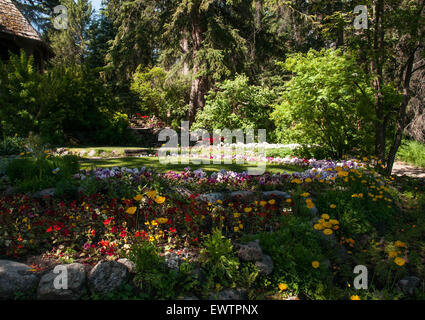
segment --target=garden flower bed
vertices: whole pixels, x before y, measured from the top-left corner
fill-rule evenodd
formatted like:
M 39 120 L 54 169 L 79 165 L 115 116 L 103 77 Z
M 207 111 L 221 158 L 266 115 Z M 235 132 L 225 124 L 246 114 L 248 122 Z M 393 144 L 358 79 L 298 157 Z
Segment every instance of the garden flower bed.
M 301 172 L 251 176 L 243 172 L 222 171 L 209 174 L 200 169 L 192 171 L 188 167 L 182 172 L 159 173 L 148 169 L 111 168 L 82 171 L 73 177 L 80 193 L 36 199 L 29 195 L 19 194 L 0 198 L 0 254 L 4 259 L 26 261 L 34 255 L 57 264 L 80 263 L 90 268 L 102 261 L 116 261 L 127 257 L 134 264 L 137 271 L 131 282 L 131 294 L 140 298 L 175 298 L 182 296 L 210 297 L 212 292 L 220 293 L 240 287 L 250 299 L 301 297 L 346 299 L 359 294 L 345 285 L 353 281 L 353 267 L 364 263 L 376 277 L 373 284 L 376 291 L 362 293 L 365 299 L 380 294 L 397 295 L 397 284 L 404 276 L 421 274 L 419 266 L 410 260 L 420 259 L 423 252 L 418 249 L 412 251 L 406 241 L 397 237 L 401 214 L 395 189 L 392 185 L 395 178 L 381 177 L 372 166 L 360 161 L 322 161 L 299 159 L 287 159 L 300 168 Z M 244 243 L 258 239 L 263 255 L 257 259 L 246 258 L 240 253 Z M 171 280 L 175 281 L 171 291 L 165 294 L 162 286 Z M 43 273 L 43 264 L 35 264 L 34 268 Z M 153 259 L 149 267 L 143 264 L 146 259 Z M 99 294 L 90 291 L 86 298 Z

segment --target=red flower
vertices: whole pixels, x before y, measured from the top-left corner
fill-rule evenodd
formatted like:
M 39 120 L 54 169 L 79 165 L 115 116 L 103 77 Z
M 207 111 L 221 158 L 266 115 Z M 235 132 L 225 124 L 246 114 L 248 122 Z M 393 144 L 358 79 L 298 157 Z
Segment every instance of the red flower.
M 48 233 L 53 231 L 52 227 L 51 226 L 45 231 Z
M 175 233 L 176 231 L 176 229 L 171 227 L 169 229 L 170 232 Z
M 117 227 L 115 226 L 114 225 L 111 229 L 111 233 L 113 233 L 117 232 Z
M 96 236 L 96 230 L 93 229 L 91 232 L 91 234 L 93 237 Z
M 123 230 L 122 232 L 121 230 L 120 237 L 122 237 L 122 238 L 126 237 L 127 234 L 125 230 Z
M 189 215 L 185 215 L 185 222 L 191 222 L 192 220 L 192 219 Z

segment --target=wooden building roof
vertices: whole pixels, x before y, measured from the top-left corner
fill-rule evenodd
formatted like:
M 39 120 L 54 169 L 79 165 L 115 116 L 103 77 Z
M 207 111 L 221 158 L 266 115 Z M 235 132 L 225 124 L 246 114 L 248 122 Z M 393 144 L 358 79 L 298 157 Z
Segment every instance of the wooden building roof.
M 40 36 L 28 21 L 17 8 L 12 2 L 11 0 L 0 0 L 0 33 L 10 34 L 9 35 L 21 37 L 38 41 L 42 41 Z

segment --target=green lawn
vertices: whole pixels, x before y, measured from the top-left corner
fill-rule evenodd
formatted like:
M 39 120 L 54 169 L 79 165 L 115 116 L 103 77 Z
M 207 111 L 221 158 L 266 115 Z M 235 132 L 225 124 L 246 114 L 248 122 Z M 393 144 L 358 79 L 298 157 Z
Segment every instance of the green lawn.
M 83 158 L 81 161 L 81 169 L 91 169 L 99 167 L 104 168 L 108 168 L 117 166 L 119 167 L 138 168 L 145 167 L 154 169 L 160 172 L 175 171 L 183 171 L 185 167 L 189 167 L 194 170 L 200 168 L 208 172 L 219 171 L 222 169 L 240 172 L 247 170 L 251 167 L 255 169 L 256 164 L 239 165 L 235 163 L 231 164 L 202 164 L 198 165 L 192 164 L 172 164 L 164 165 L 159 162 L 158 158 L 154 157 L 144 157 L 142 158 L 132 157 L 127 158 L 105 159 L 91 159 Z M 301 171 L 300 167 L 289 165 L 272 165 L 268 164 L 266 167 L 268 172 L 276 173 L 285 171 L 291 173 Z

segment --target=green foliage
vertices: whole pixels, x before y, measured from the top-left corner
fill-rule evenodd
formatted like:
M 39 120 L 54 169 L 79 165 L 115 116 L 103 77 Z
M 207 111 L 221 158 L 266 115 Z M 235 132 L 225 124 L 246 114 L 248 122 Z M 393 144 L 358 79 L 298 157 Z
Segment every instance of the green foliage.
M 100 81 L 93 73 L 84 68 L 76 66 L 67 68 L 58 66 L 42 74 L 34 70 L 32 57 L 28 58 L 22 50 L 20 57 L 12 55 L 9 62 L 3 68 L 3 72 L 0 77 L 0 89 L 2 93 L 0 100 L 2 107 L 0 111 L 1 127 L 3 134 L 10 135 L 17 133 L 24 138 L 31 133 L 40 134 L 44 141 L 56 144 L 68 143 L 73 140 L 82 143 L 122 144 L 126 142 L 128 122 L 126 116 L 113 111 L 114 103 L 113 98 Z
M 207 128 L 208 130 L 219 129 L 268 129 L 269 133 L 271 132 L 272 124 L 269 119 L 269 115 L 271 111 L 271 105 L 275 98 L 274 93 L 268 89 L 257 86 L 249 85 L 249 79 L 244 75 L 239 75 L 233 80 L 225 80 L 224 82 L 217 84 L 217 91 L 211 91 L 206 98 L 206 104 L 204 109 L 197 113 L 194 128 Z
M 7 136 L 2 140 L 4 141 L 0 141 L 0 156 L 11 155 L 18 154 L 25 151 L 25 139 L 16 136 L 12 137 Z
M 137 111 L 147 115 L 155 115 L 165 122 L 171 122 L 171 120 L 180 127 L 180 122 L 184 117 L 188 108 L 190 85 L 189 80 L 182 77 L 168 78 L 167 72 L 163 69 L 159 67 L 155 67 L 143 70 L 140 65 L 133 76 L 133 81 L 130 89 L 139 97 L 139 108 Z
M 275 266 L 272 277 L 275 283 L 285 282 L 294 290 L 296 294 L 303 294 L 312 297 L 323 294 L 321 285 L 327 286 L 332 283 L 332 275 L 323 262 L 326 256 L 323 251 L 321 239 L 309 223 L 300 217 L 292 216 L 285 219 L 284 226 L 272 233 L 263 233 L 259 234 L 260 245 L 265 253 L 271 256 Z M 317 261 L 321 264 L 318 269 L 312 267 L 312 261 Z
M 226 239 L 222 234 L 221 230 L 215 228 L 210 235 L 207 235 L 203 243 L 203 247 L 201 250 L 201 255 L 200 260 L 203 266 L 208 272 L 209 281 L 217 282 L 228 286 L 232 284 L 236 281 L 239 267 L 239 260 L 235 258 L 232 251 L 233 247 L 230 239 Z
M 281 96 L 281 102 L 276 106 L 272 116 L 277 128 L 277 136 L 281 142 L 296 142 L 306 145 L 318 144 L 329 156 L 340 157 L 356 148 L 358 152 L 369 152 L 373 144 L 373 133 L 371 129 L 372 111 L 370 107 L 372 98 L 370 89 L 362 72 L 358 67 L 356 61 L 349 55 L 338 50 L 320 51 L 311 50 L 306 54 L 296 54 L 288 58 L 282 67 L 294 74 L 293 78 L 287 82 Z
M 174 299 L 180 295 L 190 291 L 197 282 L 193 277 L 191 266 L 186 263 L 182 263 L 178 271 L 169 269 L 164 265 L 164 258 L 159 255 L 158 249 L 152 242 L 142 241 L 132 247 L 129 257 L 136 265 L 136 275 L 133 281 L 138 288 L 143 292 L 142 297 L 150 299 L 154 298 L 159 299 Z
M 68 20 L 66 29 L 61 30 L 51 29 L 49 35 L 50 45 L 56 55 L 50 60 L 56 65 L 72 66 L 76 64 L 82 64 L 87 55 L 88 51 L 87 47 L 89 42 L 88 35 L 88 29 L 91 23 L 92 15 L 93 13 L 92 6 L 89 0 L 61 0 L 61 4 L 67 8 Z
M 397 156 L 399 160 L 421 167 L 425 168 L 425 145 L 417 141 L 411 140 L 407 140 L 409 141 L 404 141 L 399 150 Z
M 65 156 L 63 157 L 58 157 L 48 158 L 44 157 L 30 158 L 19 158 L 9 161 L 6 168 L 6 174 L 12 183 L 17 186 L 20 191 L 36 191 L 47 188 L 55 187 L 57 183 L 67 180 L 71 180 L 73 175 L 79 171 L 79 166 L 78 157 L 74 156 Z

